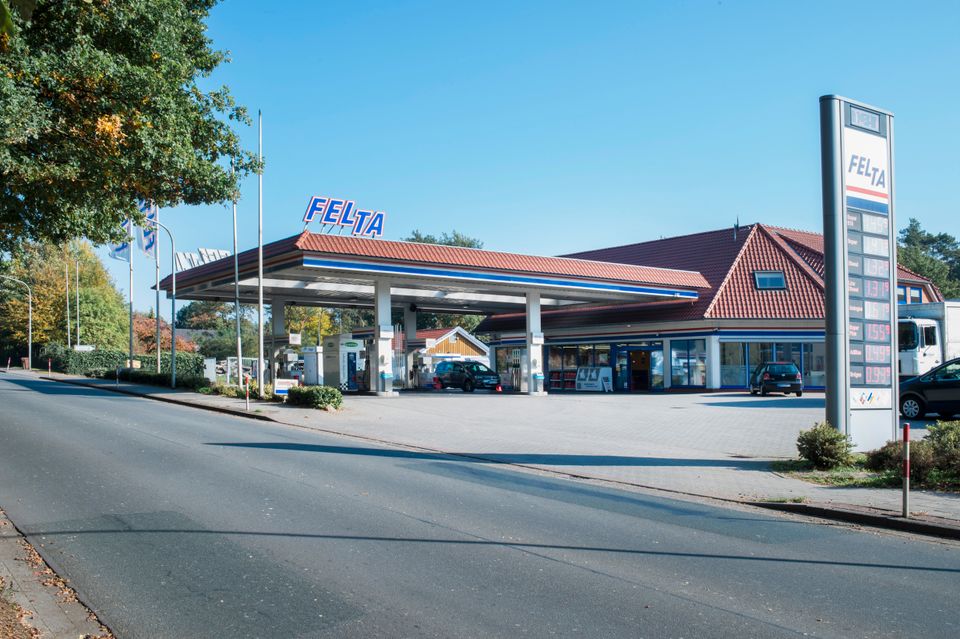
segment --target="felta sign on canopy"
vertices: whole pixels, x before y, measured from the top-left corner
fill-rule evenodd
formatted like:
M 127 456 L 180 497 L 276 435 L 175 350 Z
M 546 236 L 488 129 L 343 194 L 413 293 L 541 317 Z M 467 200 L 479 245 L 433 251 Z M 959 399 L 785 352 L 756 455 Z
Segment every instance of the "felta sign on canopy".
M 310 200 L 303 219 L 304 223 L 308 224 L 317 218 L 322 227 L 341 228 L 349 228 L 354 236 L 377 237 L 382 236 L 385 217 L 385 212 L 357 208 L 354 201 L 320 196 L 314 196 Z

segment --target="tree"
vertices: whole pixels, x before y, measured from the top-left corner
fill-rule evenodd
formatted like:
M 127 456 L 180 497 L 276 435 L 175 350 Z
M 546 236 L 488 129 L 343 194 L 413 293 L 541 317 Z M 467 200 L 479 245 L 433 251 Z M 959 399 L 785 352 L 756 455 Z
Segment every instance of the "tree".
M 456 326 L 460 326 L 469 332 L 473 331 L 484 318 L 480 315 L 451 314 L 441 313 L 417 313 L 417 329 L 446 328 Z M 425 234 L 416 229 L 403 241 L 481 249 L 484 245 L 481 240 L 467 236 L 455 230 L 448 234 L 444 232 L 438 237 L 431 234 Z
M 143 354 L 156 354 L 156 317 L 141 313 L 134 313 L 133 325 L 135 348 L 135 352 Z M 162 351 L 170 351 L 171 337 L 171 329 L 170 324 L 161 319 L 160 324 L 161 331 L 160 344 Z M 176 345 L 178 352 L 194 352 L 198 350 L 199 345 L 177 334 Z
M 899 236 L 898 262 L 903 266 L 931 280 L 941 291 L 945 298 L 950 299 L 960 297 L 960 244 L 955 237 L 946 233 L 932 234 L 924 230 L 917 219 L 911 218 L 907 227 L 901 230 Z
M 321 308 L 301 306 L 286 306 L 284 310 L 285 329 L 291 333 L 300 333 L 304 344 L 314 343 L 318 335 L 322 337 L 334 333 L 334 324 L 329 311 Z
M 178 310 L 176 316 L 176 324 L 178 328 L 203 329 L 213 329 L 217 330 L 232 326 L 235 320 L 234 304 L 220 301 L 192 301 Z M 241 306 L 241 313 L 245 314 L 245 307 Z
M 482 249 L 484 244 L 478 239 L 469 237 L 453 229 L 452 234 L 443 233 L 438 237 L 431 234 L 425 234 L 415 228 L 410 235 L 402 240 L 404 241 L 429 244 L 433 244 L 471 248 Z
M 204 21 L 217 0 L 96 0 L 37 3 L 21 0 L 7 3 L 10 26 L 0 33 L 0 251 L 15 251 L 23 238 L 62 244 L 73 238 L 86 237 L 99 244 L 120 238 L 119 224 L 128 217 L 140 218 L 136 201 L 149 199 L 164 207 L 229 201 L 236 194 L 241 176 L 261 169 L 254 155 L 242 149 L 230 121 L 250 124 L 246 111 L 235 103 L 226 86 L 207 92 L 199 84 L 227 58 L 224 53 L 211 48 Z
M 80 258 L 80 302 L 81 338 L 84 343 L 95 345 L 100 348 L 126 348 L 128 333 L 127 307 L 120 294 L 113 285 L 103 264 L 87 243 L 79 243 L 69 249 L 47 244 L 25 243 L 10 260 L 0 263 L 0 271 L 28 283 L 33 290 L 33 342 L 38 345 L 50 342 L 67 343 L 66 318 L 65 271 L 68 264 L 70 269 L 70 298 L 72 331 L 75 331 L 75 259 Z M 0 350 L 8 353 L 21 350 L 27 339 L 27 297 L 24 290 L 0 284 Z

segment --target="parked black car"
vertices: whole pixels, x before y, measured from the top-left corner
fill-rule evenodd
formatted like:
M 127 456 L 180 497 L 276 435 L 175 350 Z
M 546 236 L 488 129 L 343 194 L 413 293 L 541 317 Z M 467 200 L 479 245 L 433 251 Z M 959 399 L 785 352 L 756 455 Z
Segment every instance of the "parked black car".
M 749 382 L 750 393 L 754 395 L 758 393 L 764 396 L 771 392 L 796 393 L 797 398 L 803 395 L 803 382 L 801 373 L 795 364 L 791 362 L 767 362 L 757 367 L 751 376 Z
M 960 414 L 960 359 L 953 359 L 920 376 L 905 380 L 899 385 L 900 393 L 900 411 L 903 416 L 910 419 L 922 418 L 927 412 L 936 413 L 945 418 Z
M 456 362 L 443 362 L 437 365 L 434 376 L 442 388 L 454 387 L 462 388 L 464 392 L 471 392 L 475 389 L 486 389 L 499 390 L 500 384 L 499 375 L 486 366 L 480 363 L 455 361 Z

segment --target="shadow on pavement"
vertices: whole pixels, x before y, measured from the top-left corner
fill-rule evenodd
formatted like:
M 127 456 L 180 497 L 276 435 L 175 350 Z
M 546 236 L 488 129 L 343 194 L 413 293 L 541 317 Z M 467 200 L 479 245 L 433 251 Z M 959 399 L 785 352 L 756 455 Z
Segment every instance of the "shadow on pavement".
M 737 395 L 735 396 L 744 398 L 740 401 L 724 401 L 714 402 L 708 401 L 700 402 L 700 405 L 733 408 L 783 408 L 808 409 L 825 408 L 825 400 L 823 396 L 805 397 L 752 397 L 747 394 Z
M 739 555 L 645 550 L 598 546 L 511 542 L 477 539 L 428 538 L 407 537 L 280 532 L 242 531 L 195 529 L 132 529 L 128 528 L 94 529 L 45 529 L 35 528 L 28 531 L 27 535 L 49 537 L 58 536 L 132 534 L 213 535 L 292 538 L 356 542 L 434 544 L 461 546 L 487 546 L 530 549 L 612 553 L 638 556 L 725 560 L 782 564 L 789 565 L 817 565 L 943 573 L 960 573 L 960 569 L 935 566 L 927 566 L 773 557 L 764 557 L 753 555 Z
M 604 455 L 575 455 L 565 454 L 454 452 L 446 453 L 423 452 L 410 450 L 273 442 L 255 442 L 227 443 L 209 442 L 204 445 L 215 446 L 295 451 L 304 452 L 436 461 L 456 461 L 474 463 L 492 463 L 567 466 L 621 466 L 644 467 L 706 467 L 764 471 L 769 469 L 769 461 L 734 459 L 689 459 Z
M 0 379 L 21 387 L 25 390 L 35 391 L 43 394 L 67 396 L 72 395 L 76 396 L 81 395 L 102 397 L 108 390 L 86 386 L 35 379 L 17 378 L 4 376 Z

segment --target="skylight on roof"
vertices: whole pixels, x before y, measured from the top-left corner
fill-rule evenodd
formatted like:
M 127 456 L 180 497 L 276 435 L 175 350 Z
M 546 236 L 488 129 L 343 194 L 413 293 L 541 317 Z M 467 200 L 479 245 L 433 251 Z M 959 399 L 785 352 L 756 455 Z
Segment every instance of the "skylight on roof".
M 786 289 L 786 283 L 785 276 L 783 271 L 755 271 L 754 274 L 756 288 L 760 290 L 781 290 Z

